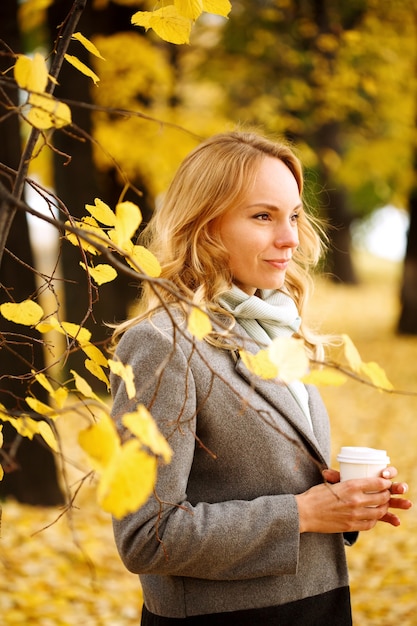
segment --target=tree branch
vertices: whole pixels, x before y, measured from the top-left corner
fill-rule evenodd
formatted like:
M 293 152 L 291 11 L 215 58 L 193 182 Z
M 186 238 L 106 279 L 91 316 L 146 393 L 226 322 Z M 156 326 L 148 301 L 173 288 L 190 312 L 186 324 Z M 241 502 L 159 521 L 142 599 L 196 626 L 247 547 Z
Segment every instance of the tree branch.
M 65 22 L 58 40 L 57 50 L 51 66 L 50 73 L 51 78 L 48 83 L 46 93 L 52 94 L 55 86 L 55 81 L 58 76 L 67 50 L 72 36 L 86 4 L 86 0 L 74 0 L 71 10 Z M 41 131 L 35 128 L 32 128 L 27 142 L 21 158 L 12 194 L 17 200 L 22 197 L 30 159 Z M 16 212 L 16 207 L 10 200 L 6 200 L 2 194 L 0 201 L 0 266 L 10 229 Z

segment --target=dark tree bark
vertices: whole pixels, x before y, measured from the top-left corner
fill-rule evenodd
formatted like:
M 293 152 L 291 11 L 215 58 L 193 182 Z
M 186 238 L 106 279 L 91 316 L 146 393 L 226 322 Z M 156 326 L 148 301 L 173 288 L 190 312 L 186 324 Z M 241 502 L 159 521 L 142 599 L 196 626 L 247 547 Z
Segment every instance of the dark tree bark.
M 403 269 L 403 274 L 401 294 L 401 311 L 398 326 L 398 332 L 401 334 L 417 335 L 417 186 L 415 186 L 410 196 L 409 204 L 410 214 L 410 221 L 407 242 L 406 252 Z
M 138 293 L 137 285 L 132 285 L 132 280 L 120 274 L 116 281 L 100 286 L 100 294 L 94 287 L 89 291 L 86 274 L 79 264 L 81 257 L 78 249 L 64 241 L 62 252 L 62 264 L 65 283 L 65 317 L 72 322 L 81 323 L 91 331 L 95 342 L 106 342 L 112 333 L 105 324 L 121 321 L 127 317 L 129 308 Z M 54 144 L 59 151 L 70 157 L 68 164 L 64 156 L 54 154 L 54 184 L 56 193 L 74 217 L 86 216 L 85 204 L 92 204 L 97 196 L 113 208 L 119 199 L 122 188 L 114 170 L 103 174 L 94 166 L 92 142 L 83 139 L 81 133 L 77 138 L 77 132 L 55 132 Z M 79 23 L 79 31 L 90 40 L 95 33 L 108 34 L 132 29 L 131 22 L 132 8 L 110 3 L 102 10 L 95 10 L 89 1 Z M 66 62 L 61 71 L 59 83 L 54 93 L 58 98 L 93 104 L 92 92 L 95 88 L 90 80 Z M 57 27 L 66 17 L 72 0 L 55 0 L 48 12 L 48 26 L 52 45 L 57 33 Z M 89 109 L 73 105 L 71 109 L 74 124 L 89 135 L 93 135 L 92 115 Z M 139 204 L 146 220 L 149 216 L 146 189 L 140 198 L 130 190 L 123 198 Z M 68 361 L 68 368 L 83 370 L 84 355 L 73 354 Z M 92 63 L 86 50 L 79 45 L 71 52 L 91 68 Z M 96 388 L 97 381 L 84 370 L 85 375 L 91 385 Z M 135 180 L 134 185 L 143 191 L 141 181 Z
M 398 324 L 398 333 L 403 334 L 417 335 L 417 149 L 415 146 L 414 151 L 414 184 L 410 192 L 409 199 L 409 210 L 410 220 L 407 241 L 407 245 L 403 268 L 402 286 L 401 290 L 400 299 L 401 308 Z M 414 13 L 414 21 L 417 27 L 417 10 Z M 416 107 L 415 128 L 417 128 L 417 109 Z M 415 78 L 417 75 L 417 62 L 415 68 Z M 417 99 L 415 103 L 417 105 Z
M 322 201 L 321 208 L 329 226 L 328 233 L 330 244 L 326 259 L 325 271 L 332 280 L 348 284 L 357 284 L 358 280 L 353 263 L 351 252 L 351 232 L 350 228 L 353 218 L 353 214 L 349 206 L 349 197 L 347 191 L 340 185 L 334 186 L 331 174 L 325 164 L 324 160 L 320 159 L 319 174 L 319 182 L 323 191 L 321 195 Z M 335 122 L 324 126 L 316 133 L 313 139 L 318 155 L 327 150 L 333 151 L 337 154 L 341 154 L 340 137 L 341 128 L 339 123 Z
M 6 473 L 0 484 L 0 497 L 12 496 L 20 502 L 37 505 L 53 505 L 62 504 L 64 500 L 59 484 L 54 455 L 41 439 L 36 437 L 31 441 L 18 435 L 10 424 L 5 423 L 3 427 L 4 443 L 2 464 Z M 27 394 L 28 378 L 31 369 L 43 369 L 44 359 L 41 336 L 33 329 L 16 325 L 0 316 L 0 401 L 14 416 L 28 410 L 23 399 Z M 19 212 L 14 218 L 7 242 L 7 247 L 0 270 L 0 303 L 12 300 L 19 302 L 33 295 L 36 290 L 33 256 L 29 236 L 28 226 L 25 215 Z M 2 165 L 15 171 L 19 167 L 20 155 L 20 129 L 17 115 L 11 115 L 0 122 L 0 173 L 4 185 L 11 192 L 14 181 L 13 172 L 2 170 Z M 17 25 L 17 0 L 9 0 L 0 4 L 0 36 L 15 53 L 20 52 L 20 40 Z M 7 55 L 6 47 L 2 47 L 4 55 L 0 56 L 0 72 L 13 65 L 13 58 Z M 4 95 L 17 105 L 17 91 L 5 88 Z M 36 390 L 38 399 L 47 403 L 47 393 L 41 388 Z M 0 116 L 5 115 L 5 109 L 0 103 Z
M 357 284 L 357 278 L 353 264 L 351 252 L 351 234 L 350 227 L 353 220 L 353 214 L 349 206 L 347 191 L 333 180 L 332 174 L 321 155 L 331 152 L 343 157 L 343 149 L 341 137 L 342 126 L 340 122 L 334 121 L 325 124 L 315 132 L 312 138 L 312 144 L 315 148 L 320 162 L 319 169 L 320 183 L 329 201 L 322 208 L 328 221 L 330 228 L 328 235 L 331 244 L 326 259 L 326 270 L 333 280 L 349 284 Z M 361 18 L 361 11 L 351 13 L 350 9 L 345 15 L 344 9 L 335 9 L 334 4 L 331 0 L 314 0 L 311 5 L 318 29 L 317 40 L 324 34 L 331 34 L 339 38 L 344 29 Z M 318 50 L 326 62 L 332 76 L 334 70 L 334 51 L 324 51 Z

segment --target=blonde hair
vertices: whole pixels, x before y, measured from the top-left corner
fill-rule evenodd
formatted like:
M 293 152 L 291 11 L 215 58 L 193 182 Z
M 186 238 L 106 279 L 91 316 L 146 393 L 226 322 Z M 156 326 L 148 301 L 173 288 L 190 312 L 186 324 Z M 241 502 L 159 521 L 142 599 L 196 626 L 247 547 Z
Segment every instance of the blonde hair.
M 161 204 L 156 210 L 141 237 L 141 241 L 158 259 L 162 268 L 161 278 L 169 280 L 179 295 L 211 311 L 221 311 L 217 302 L 220 295 L 231 287 L 232 276 L 228 266 L 227 252 L 219 239 L 212 234 L 210 227 L 214 220 L 239 204 L 254 183 L 259 166 L 265 157 L 272 157 L 281 160 L 295 177 L 301 197 L 303 190 L 303 173 L 301 164 L 294 152 L 285 142 L 272 141 L 254 132 L 233 131 L 212 136 L 194 149 L 182 162 Z M 302 317 L 312 285 L 311 269 L 318 264 L 323 248 L 324 231 L 319 221 L 302 209 L 298 221 L 299 243 L 287 270 L 284 287 L 294 300 Z M 115 332 L 116 336 L 162 305 L 161 298 L 146 280 L 142 286 L 135 317 L 120 325 Z M 312 346 L 316 343 L 311 332 L 302 326 L 300 333 Z M 164 303 L 178 302 L 178 298 L 170 291 L 163 294 Z

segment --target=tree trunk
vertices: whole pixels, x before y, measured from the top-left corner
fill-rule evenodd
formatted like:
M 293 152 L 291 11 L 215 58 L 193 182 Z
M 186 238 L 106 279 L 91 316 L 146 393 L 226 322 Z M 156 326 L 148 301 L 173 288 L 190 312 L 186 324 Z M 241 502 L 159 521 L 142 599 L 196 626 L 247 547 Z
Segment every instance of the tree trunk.
M 59 484 L 54 455 L 41 439 L 36 437 L 31 441 L 18 435 L 10 424 L 5 423 L 3 429 L 4 440 L 2 465 L 5 471 L 4 479 L 0 483 L 0 497 L 12 496 L 21 502 L 39 505 L 53 505 L 62 504 L 64 500 Z M 0 316 L 0 401 L 13 415 L 29 410 L 23 399 L 27 394 L 27 376 L 31 369 L 44 369 L 44 357 L 41 338 L 38 332 L 31 328 L 19 326 Z M 13 300 L 18 302 L 32 296 L 36 291 L 35 276 L 33 270 L 33 256 L 30 243 L 28 227 L 25 215 L 19 211 L 14 219 L 7 242 L 7 250 L 0 268 L 0 302 Z M 20 158 L 20 129 L 17 115 L 11 115 L 0 122 L 0 163 L 14 170 L 18 169 Z M 1 37 L 15 53 L 20 51 L 20 41 L 17 26 L 17 0 L 9 0 L 0 4 Z M 0 55 L 0 72 L 12 66 L 13 58 Z M 15 176 L 10 173 L 2 182 L 11 192 Z M 42 402 L 48 403 L 46 391 L 39 387 L 37 396 Z M 6 94 L 17 106 L 18 90 L 11 90 Z M 0 104 L 0 117 L 4 114 L 3 108 Z M 20 259 L 26 266 L 21 265 L 14 257 Z
M 406 252 L 403 270 L 403 279 L 401 291 L 401 311 L 398 326 L 398 332 L 401 334 L 417 335 L 417 185 L 411 193 L 409 202 L 410 212 L 410 221 L 408 235 Z
M 130 305 L 137 296 L 137 286 L 133 286 L 130 279 L 120 274 L 116 280 L 100 287 L 100 295 L 93 284 L 90 294 L 85 271 L 78 265 L 82 258 L 78 249 L 65 241 L 62 248 L 62 264 L 65 283 L 65 316 L 70 322 L 81 323 L 91 331 L 95 342 L 104 342 L 110 338 L 111 332 L 106 323 L 119 322 L 127 317 Z M 113 172 L 100 173 L 95 166 L 93 158 L 93 147 L 90 141 L 76 139 L 76 132 L 59 132 L 54 134 L 54 145 L 63 153 L 72 157 L 67 164 L 64 156 L 54 154 L 54 183 L 56 194 L 67 207 L 72 216 L 80 218 L 86 215 L 85 204 L 93 204 L 96 196 L 113 207 L 120 197 L 122 186 Z M 132 28 L 130 21 L 133 9 L 111 3 L 103 10 L 95 10 L 89 2 L 79 22 L 79 30 L 89 39 L 96 33 L 108 34 Z M 59 98 L 92 104 L 93 100 L 91 92 L 94 88 L 90 79 L 65 62 L 54 94 Z M 47 12 L 51 44 L 56 36 L 56 28 L 65 17 L 71 4 L 70 0 L 55 0 Z M 73 123 L 89 135 L 93 135 L 92 112 L 87 108 L 72 106 Z M 98 381 L 83 368 L 85 356 L 74 354 L 68 360 L 67 367 L 82 372 L 95 389 Z M 91 68 L 91 59 L 84 47 L 78 46 L 72 53 Z M 138 202 L 138 198 L 128 192 L 124 199 Z M 141 182 L 133 181 L 138 188 Z
M 322 155 L 331 152 L 341 156 L 342 150 L 340 143 L 340 125 L 337 121 L 322 126 L 313 136 L 312 142 L 315 146 L 319 159 L 319 178 L 320 192 L 318 196 L 322 199 L 320 207 L 324 214 L 329 227 L 327 232 L 329 237 L 330 245 L 326 259 L 325 271 L 332 280 L 348 284 L 357 284 L 357 278 L 352 259 L 351 250 L 351 233 L 350 228 L 353 218 L 349 205 L 348 192 L 339 184 L 335 184 L 332 178 L 332 173 L 330 169 Z
M 339 158 L 343 158 L 343 148 L 341 138 L 341 123 L 337 121 L 329 121 L 321 126 L 314 134 L 312 142 L 318 155 L 320 163 L 319 168 L 320 184 L 328 200 L 322 208 L 328 221 L 330 227 L 328 231 L 330 246 L 326 260 L 326 269 L 332 280 L 338 281 L 348 284 L 354 284 L 358 282 L 352 260 L 351 249 L 351 236 L 350 227 L 354 216 L 349 206 L 347 191 L 337 182 L 328 161 L 329 155 L 334 154 Z M 342 14 L 338 15 L 336 24 L 332 23 L 335 16 L 332 0 L 314 0 L 312 4 L 319 37 L 330 34 L 339 37 L 345 25 Z M 335 59 L 333 50 L 322 50 L 318 47 L 318 51 L 326 62 L 331 77 L 334 71 Z M 355 18 L 359 19 L 360 12 Z M 349 14 L 349 21 L 353 16 Z

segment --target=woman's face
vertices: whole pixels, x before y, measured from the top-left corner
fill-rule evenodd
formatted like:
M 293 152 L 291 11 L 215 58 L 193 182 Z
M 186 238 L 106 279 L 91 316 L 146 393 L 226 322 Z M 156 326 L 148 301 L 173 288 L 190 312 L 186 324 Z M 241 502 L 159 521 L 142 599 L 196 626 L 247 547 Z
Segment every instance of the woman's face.
M 287 268 L 293 253 L 299 242 L 297 220 L 302 207 L 298 186 L 293 174 L 281 160 L 271 157 L 265 157 L 261 163 L 253 186 L 241 203 L 216 220 L 215 228 L 229 254 L 229 265 L 235 285 L 252 296 L 258 289 L 278 289 L 283 286 Z

